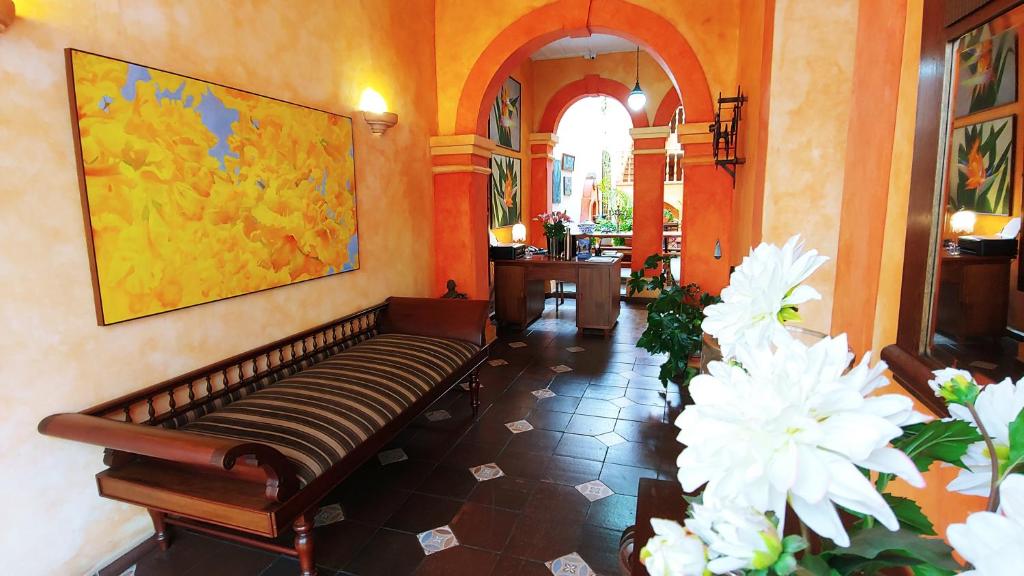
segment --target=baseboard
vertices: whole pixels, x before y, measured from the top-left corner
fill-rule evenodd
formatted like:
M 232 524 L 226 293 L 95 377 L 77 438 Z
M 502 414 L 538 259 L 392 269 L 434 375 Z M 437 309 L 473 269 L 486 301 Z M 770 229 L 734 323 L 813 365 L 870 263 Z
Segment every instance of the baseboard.
M 144 556 L 153 550 L 157 547 L 155 536 L 150 536 L 102 568 L 93 573 L 97 576 L 119 576 L 138 562 Z

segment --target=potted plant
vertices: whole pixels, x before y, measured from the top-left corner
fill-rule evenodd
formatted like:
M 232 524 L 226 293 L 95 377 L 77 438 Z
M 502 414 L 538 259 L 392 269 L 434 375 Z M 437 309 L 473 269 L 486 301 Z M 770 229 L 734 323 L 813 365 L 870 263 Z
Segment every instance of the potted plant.
M 566 257 L 566 238 L 568 226 L 573 220 L 563 211 L 551 211 L 553 212 L 540 214 L 533 219 L 542 223 L 547 243 L 549 255 L 554 258 L 561 259 Z

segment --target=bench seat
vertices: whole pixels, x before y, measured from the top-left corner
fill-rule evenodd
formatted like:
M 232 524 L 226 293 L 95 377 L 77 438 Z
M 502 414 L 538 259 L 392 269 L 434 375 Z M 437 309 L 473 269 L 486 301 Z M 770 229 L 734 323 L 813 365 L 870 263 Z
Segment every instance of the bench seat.
M 187 432 L 264 444 L 274 447 L 295 464 L 300 486 L 304 486 L 323 473 L 440 383 L 481 350 L 478 346 L 465 341 L 405 334 L 381 334 L 236 401 L 183 427 Z

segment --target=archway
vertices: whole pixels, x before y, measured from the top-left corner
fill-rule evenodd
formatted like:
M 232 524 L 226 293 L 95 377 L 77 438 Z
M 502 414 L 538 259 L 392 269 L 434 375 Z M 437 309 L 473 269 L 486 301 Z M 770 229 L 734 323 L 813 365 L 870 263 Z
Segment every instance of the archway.
M 647 117 L 643 110 L 637 111 L 632 110 L 628 107 L 627 100 L 630 88 L 620 82 L 602 77 L 598 75 L 588 75 L 581 79 L 568 83 L 556 92 L 547 103 L 538 128 L 538 132 L 547 133 L 554 133 L 564 113 L 571 105 L 584 98 L 591 96 L 607 96 L 613 98 L 621 103 L 629 113 L 635 128 L 645 127 L 649 126 Z

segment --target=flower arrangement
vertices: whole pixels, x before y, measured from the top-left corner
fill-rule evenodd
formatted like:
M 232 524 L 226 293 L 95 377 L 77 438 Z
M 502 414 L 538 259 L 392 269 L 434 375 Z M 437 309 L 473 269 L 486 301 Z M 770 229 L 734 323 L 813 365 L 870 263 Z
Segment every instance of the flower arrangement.
M 567 229 L 567 225 L 573 221 L 565 211 L 553 211 L 549 213 L 542 213 L 532 219 L 541 222 L 544 229 L 545 236 L 551 238 L 561 238 L 565 236 Z
M 678 416 L 679 440 L 685 447 L 678 458 L 680 484 L 689 493 L 701 492 L 688 506 L 688 517 L 681 523 L 668 519 L 651 520 L 655 535 L 639 553 L 651 576 L 774 575 L 848 576 L 899 567 L 919 576 L 952 575 L 963 569 L 916 502 L 886 490 L 895 476 L 918 488 L 924 487 L 922 473 L 937 461 L 963 469 L 947 489 L 989 498 L 987 509 L 947 528 L 947 540 L 974 569 L 963 573 L 984 576 L 1020 575 L 1024 561 L 1024 461 L 1024 384 L 1007 381 L 981 388 L 968 371 L 938 370 L 930 385 L 950 406 L 951 419 L 935 420 L 916 412 L 908 396 L 878 393 L 887 383 L 885 362 L 872 363 L 869 352 L 855 365 L 844 333 L 807 346 L 790 335 L 784 324 L 799 319 L 797 306 L 821 296 L 802 282 L 827 260 L 793 237 L 781 248 L 764 243 L 753 250 L 732 275 L 721 302 L 707 307 L 703 328 L 720 341 L 724 360 L 709 364 L 709 373 L 694 377 L 689 387 L 694 402 Z

